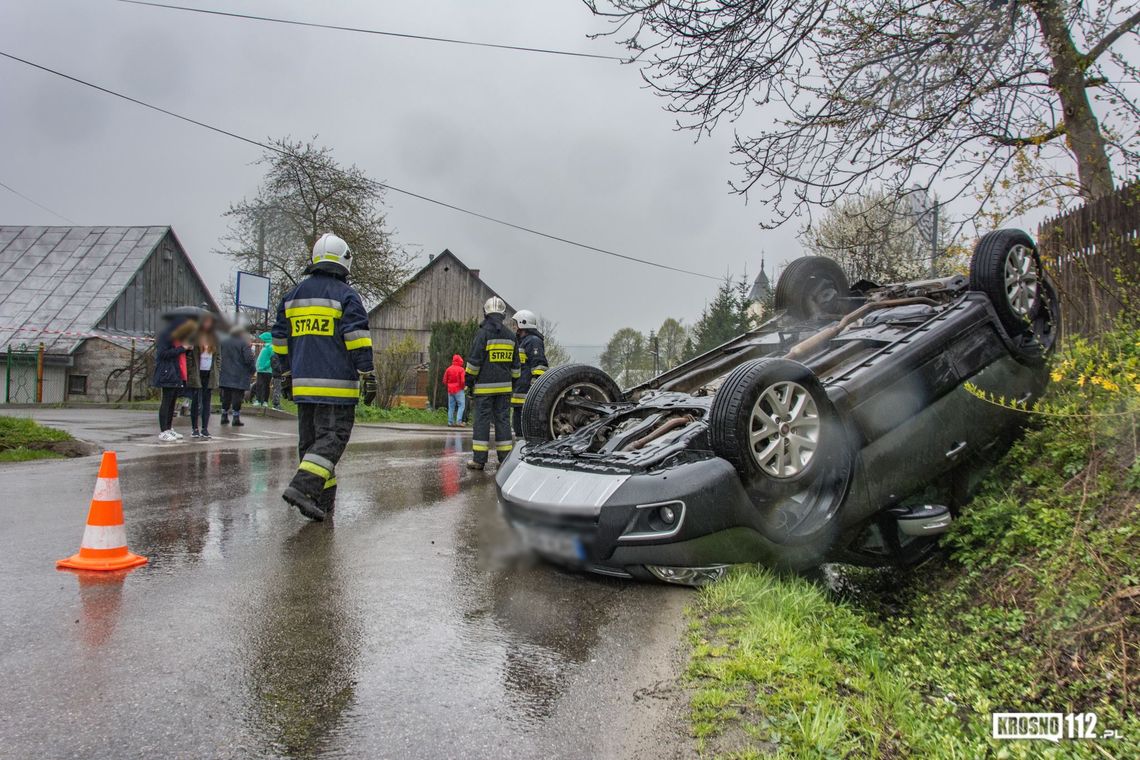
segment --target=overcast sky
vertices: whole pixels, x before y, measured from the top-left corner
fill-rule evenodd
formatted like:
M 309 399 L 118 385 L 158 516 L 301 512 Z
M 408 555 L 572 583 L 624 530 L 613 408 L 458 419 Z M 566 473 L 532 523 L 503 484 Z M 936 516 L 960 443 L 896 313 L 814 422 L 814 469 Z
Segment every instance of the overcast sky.
M 129 5 L 110 0 L 0 0 L 0 49 L 251 138 L 318 137 L 342 163 L 354 163 L 382 182 L 549 233 L 717 277 L 756 274 L 764 251 L 770 275 L 800 252 L 796 219 L 774 232 L 759 228 L 763 208 L 729 192 L 732 124 L 695 144 L 692 132 L 677 132 L 661 100 L 643 87 L 637 68 L 615 62 L 346 33 Z M 222 215 L 230 202 L 253 194 L 261 176 L 258 148 L 0 58 L 0 181 L 82 225 L 172 225 L 217 297 L 235 268 L 214 252 L 227 228 Z M 718 283 L 610 258 L 473 218 L 392 192 L 386 198 L 391 228 L 421 266 L 430 254 L 448 247 L 518 308 L 530 308 L 557 322 L 563 344 L 602 344 L 617 329 L 628 325 L 647 332 L 671 316 L 692 324 Z M 587 38 L 609 27 L 576 0 L 424 0 L 398 3 L 364 0 L 179 0 L 178 4 L 346 26 L 614 55 L 624 53 L 612 40 Z M 0 224 L 61 224 L 65 221 L 0 188 Z M 772 114 L 748 112 L 751 127 Z
M 375 177 L 426 195 L 597 246 L 716 275 L 757 271 L 763 249 L 771 265 L 798 254 L 794 228 L 765 232 L 757 226 L 760 210 L 728 192 L 730 132 L 694 144 L 691 133 L 677 133 L 660 100 L 643 88 L 636 69 L 613 62 L 477 48 L 283 26 L 127 5 L 107 0 L 5 0 L 0 5 L 1 49 L 251 137 L 319 136 L 343 163 L 354 162 Z M 226 228 L 221 215 L 229 202 L 255 191 L 258 149 L 0 58 L 1 181 L 83 225 L 172 224 L 214 292 L 231 276 L 232 264 L 212 252 Z M 603 343 L 617 327 L 655 328 L 668 315 L 693 322 L 717 283 L 604 257 L 490 224 L 391 193 L 387 212 L 400 242 L 426 261 L 428 253 L 450 248 L 517 307 L 535 309 L 557 322 L 563 343 Z M 614 43 L 586 38 L 605 27 L 576 0 L 425 0 L 413 3 L 216 0 L 201 7 L 416 33 L 621 55 Z M 61 220 L 0 188 L 0 222 L 7 224 L 64 224 Z

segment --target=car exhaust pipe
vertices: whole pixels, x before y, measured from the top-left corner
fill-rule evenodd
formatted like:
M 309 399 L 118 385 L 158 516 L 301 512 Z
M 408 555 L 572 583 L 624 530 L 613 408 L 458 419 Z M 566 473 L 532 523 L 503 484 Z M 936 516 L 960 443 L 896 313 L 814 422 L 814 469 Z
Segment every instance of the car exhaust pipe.
M 643 437 L 632 442 L 622 447 L 621 451 L 639 450 L 649 443 L 663 436 L 676 428 L 685 426 L 693 422 L 694 418 L 690 415 L 686 415 L 678 417 L 673 417 L 663 423 L 655 429 Z
M 924 297 L 909 297 L 870 302 L 865 304 L 845 316 L 834 325 L 819 332 L 792 347 L 782 358 L 797 361 L 817 351 L 824 345 L 843 332 L 846 328 L 872 311 L 906 305 L 919 304 L 937 306 L 938 302 L 932 299 Z

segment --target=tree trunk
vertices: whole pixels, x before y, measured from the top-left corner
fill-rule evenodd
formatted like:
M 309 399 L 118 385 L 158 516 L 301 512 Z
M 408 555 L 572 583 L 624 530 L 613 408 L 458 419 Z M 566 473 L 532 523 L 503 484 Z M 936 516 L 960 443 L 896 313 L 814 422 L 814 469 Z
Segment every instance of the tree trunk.
M 1067 143 L 1076 161 L 1081 195 L 1087 200 L 1111 193 L 1113 189 L 1113 179 L 1105 140 L 1087 94 L 1086 81 L 1086 68 L 1082 54 L 1076 48 L 1065 18 L 1063 4 L 1055 0 L 1040 0 L 1032 3 L 1052 64 L 1050 82 L 1062 106 Z

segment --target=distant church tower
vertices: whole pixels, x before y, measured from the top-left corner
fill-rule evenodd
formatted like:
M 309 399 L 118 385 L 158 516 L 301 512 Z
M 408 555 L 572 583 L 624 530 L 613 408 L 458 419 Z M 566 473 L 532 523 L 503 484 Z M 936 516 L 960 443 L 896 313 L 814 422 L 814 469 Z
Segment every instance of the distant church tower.
M 749 294 L 749 300 L 752 301 L 748 311 L 758 320 L 763 319 L 766 307 L 771 297 L 771 288 L 770 281 L 765 271 L 765 260 L 762 252 L 760 272 L 755 279 Z
M 748 298 L 753 301 L 762 303 L 767 301 L 771 293 L 770 282 L 765 270 L 765 260 L 762 254 L 760 271 L 754 281 Z

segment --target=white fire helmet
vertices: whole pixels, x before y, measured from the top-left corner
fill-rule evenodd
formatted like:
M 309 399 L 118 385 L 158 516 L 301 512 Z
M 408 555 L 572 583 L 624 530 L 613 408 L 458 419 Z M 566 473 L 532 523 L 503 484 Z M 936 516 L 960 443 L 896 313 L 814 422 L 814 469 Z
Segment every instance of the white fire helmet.
M 352 253 L 347 243 L 341 238 L 331 233 L 325 233 L 315 243 L 312 254 L 312 261 L 313 265 L 328 263 L 341 266 L 346 274 L 350 271 Z
M 486 301 L 483 308 L 484 315 L 497 314 L 505 317 L 506 311 L 506 305 L 503 299 L 497 296 L 493 296 Z
M 537 329 L 537 318 L 533 311 L 523 309 L 516 312 L 513 318 L 517 324 L 518 328 L 523 329 Z

